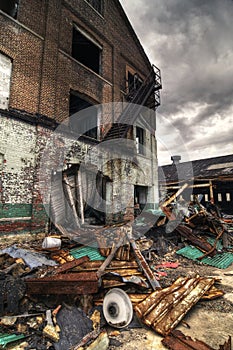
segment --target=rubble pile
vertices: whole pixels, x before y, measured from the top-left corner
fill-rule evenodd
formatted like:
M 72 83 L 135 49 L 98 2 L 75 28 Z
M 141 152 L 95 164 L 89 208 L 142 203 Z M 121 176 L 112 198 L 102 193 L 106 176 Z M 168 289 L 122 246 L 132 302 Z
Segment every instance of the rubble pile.
M 188 210 L 183 217 L 171 205 L 171 201 L 167 201 L 156 214 L 148 211 L 141 222 L 127 223 L 91 230 L 91 244 L 85 245 L 79 243 L 77 231 L 77 239 L 67 238 L 64 228 L 60 228 L 56 235 L 48 235 L 42 240 L 35 241 L 32 248 L 22 244 L 12 245 L 0 251 L 0 346 L 15 349 L 48 349 L 52 350 L 83 349 L 108 349 L 111 344 L 110 328 L 124 328 L 136 320 L 140 326 L 148 327 L 163 337 L 163 344 L 169 349 L 194 349 L 193 340 L 175 329 L 192 307 L 200 301 L 221 297 L 225 294 L 219 287 L 219 282 L 217 278 L 206 276 L 179 276 L 168 285 L 166 278 L 168 271 L 177 269 L 180 264 L 179 258 L 183 249 L 191 246 L 199 251 L 199 255 L 193 259 L 200 265 L 206 259 L 210 260 L 225 254 L 232 254 L 232 218 L 219 217 L 213 210 L 209 211 L 197 202 L 190 203 Z M 195 341 L 196 349 L 213 349 L 202 342 Z M 220 345 L 220 349 L 231 350 L 230 338 L 224 345 Z M 141 228 L 145 225 L 149 226 L 146 234 L 141 234 Z M 88 234 L 88 228 L 82 228 L 80 232 Z M 228 264 L 233 262 L 229 255 L 227 260 Z

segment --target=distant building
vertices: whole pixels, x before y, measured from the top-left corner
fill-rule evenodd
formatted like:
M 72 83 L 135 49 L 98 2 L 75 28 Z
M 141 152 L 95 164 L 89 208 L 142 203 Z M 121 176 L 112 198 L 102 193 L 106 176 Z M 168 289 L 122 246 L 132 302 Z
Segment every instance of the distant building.
M 119 124 L 112 123 L 120 120 L 123 124 L 125 119 L 123 102 L 132 102 L 144 105 L 150 108 L 152 113 L 147 122 L 153 127 L 155 123 L 155 109 L 160 105 L 159 94 L 161 83 L 159 70 L 151 65 L 118 0 L 47 0 L 13 1 L 6 0 L 0 2 L 0 166 L 1 170 L 0 187 L 0 229 L 1 233 L 44 230 L 49 220 L 43 206 L 38 178 L 41 158 L 47 140 L 60 123 L 75 113 L 94 105 L 91 117 L 87 113 L 82 120 L 82 125 L 87 131 L 82 139 L 77 141 L 71 156 L 67 157 L 63 171 L 67 173 L 74 186 L 72 190 L 79 215 L 79 204 L 74 192 L 77 186 L 74 182 L 84 155 L 92 145 L 118 137 L 123 137 L 133 140 L 135 147 L 135 160 L 129 164 L 115 161 L 102 168 L 98 174 L 98 190 L 103 198 L 108 200 L 109 212 L 114 214 L 101 217 L 102 222 L 116 221 L 128 216 L 132 216 L 135 202 L 142 206 L 146 204 L 153 206 L 158 200 L 157 155 L 155 135 L 143 129 L 143 116 L 140 115 L 140 124 L 135 123 L 139 113 L 135 112 L 131 117 L 134 127 L 120 129 Z M 118 112 L 118 120 L 113 115 L 113 111 L 104 114 L 99 104 L 119 102 L 123 105 Z M 89 186 L 96 179 L 91 168 L 88 174 L 84 175 L 82 186 Z M 95 220 L 98 215 L 84 202 L 84 214 L 86 218 Z M 53 207 L 56 222 L 65 219 L 67 207 L 60 210 Z M 119 204 L 123 202 L 128 203 L 123 210 Z M 44 182 L 44 191 L 49 191 L 48 184 Z M 111 212 L 111 204 L 116 210 Z M 96 127 L 88 128 L 94 123 Z
M 189 193 L 189 198 L 184 198 L 187 200 L 192 200 L 193 195 L 200 195 L 201 202 L 205 205 L 209 202 L 216 204 L 225 214 L 233 214 L 233 155 L 232 155 L 196 160 L 191 162 L 180 162 L 181 158 L 179 157 L 173 157 L 173 164 L 162 166 L 159 169 L 159 185 L 161 194 L 166 192 L 169 193 L 173 193 L 179 189 L 184 182 L 189 182 L 192 189 L 192 194 Z M 185 190 L 182 195 L 185 197 Z

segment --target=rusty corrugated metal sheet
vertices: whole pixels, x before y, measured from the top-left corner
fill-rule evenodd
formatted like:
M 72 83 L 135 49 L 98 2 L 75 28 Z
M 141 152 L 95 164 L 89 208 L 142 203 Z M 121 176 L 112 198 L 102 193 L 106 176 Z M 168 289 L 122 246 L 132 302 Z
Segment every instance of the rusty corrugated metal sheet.
M 139 304 L 135 306 L 135 310 L 138 316 L 145 324 L 164 336 L 168 334 L 173 329 L 174 329 L 184 316 L 210 288 L 214 284 L 215 280 L 211 278 L 205 278 L 197 276 L 198 277 L 191 278 L 179 277 L 170 287 L 160 290 L 154 292 Z
M 73 273 L 63 274 L 47 277 L 35 279 L 26 279 L 27 293 L 30 294 L 89 294 L 97 293 L 99 284 L 98 279 L 96 273 L 92 272 L 86 273 L 83 272 L 79 273 Z

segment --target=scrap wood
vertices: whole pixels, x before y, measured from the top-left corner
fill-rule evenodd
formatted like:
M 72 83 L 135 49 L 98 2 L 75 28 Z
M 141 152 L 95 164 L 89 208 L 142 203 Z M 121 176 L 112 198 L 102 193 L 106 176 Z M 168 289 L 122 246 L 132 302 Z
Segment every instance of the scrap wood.
M 113 245 L 112 250 L 110 254 L 103 263 L 100 267 L 97 272 L 97 276 L 100 278 L 103 275 L 106 268 L 111 262 L 112 261 L 114 257 L 116 252 L 121 245 L 123 244 L 125 238 L 122 234 L 122 236 L 119 240 L 117 244 L 113 243 Z
M 98 329 L 96 329 L 90 332 L 86 335 L 83 338 L 79 343 L 74 346 L 73 346 L 68 350 L 77 350 L 81 348 L 87 344 L 90 340 L 96 340 L 94 339 L 98 338 L 99 334 L 100 334 L 100 330 Z
M 198 340 L 194 340 L 190 337 L 189 336 L 185 336 L 181 331 L 177 330 L 174 330 L 169 334 L 162 340 L 162 344 L 171 350 L 214 350 L 214 349 L 202 341 Z
M 148 280 L 153 290 L 155 290 L 159 288 L 161 288 L 159 283 L 156 279 L 155 276 L 149 266 L 141 253 L 140 249 L 137 246 L 135 241 L 132 236 L 132 226 L 130 231 L 126 232 L 126 235 L 130 243 L 132 248 L 137 262 L 140 268 L 143 272 Z
M 167 200 L 160 205 L 160 206 L 162 209 L 163 211 L 163 208 L 167 206 L 171 203 L 189 186 L 188 183 L 185 183 L 180 189 Z
M 66 191 L 68 195 L 68 197 L 71 207 L 77 227 L 79 228 L 81 227 L 77 213 L 75 204 L 72 193 L 71 188 L 71 186 L 69 182 L 68 177 L 66 174 L 63 174 L 63 182 L 65 183 L 66 187 Z
M 213 246 L 208 242 L 204 239 L 195 235 L 190 228 L 183 225 L 178 225 L 175 230 L 182 236 L 184 237 L 195 246 L 196 246 L 205 252 L 208 252 L 208 255 L 212 256 L 216 254 L 217 252 L 215 248 L 213 250 Z
M 53 274 L 57 274 L 66 272 L 80 265 L 85 262 L 89 261 L 88 255 L 83 257 L 79 259 L 76 259 L 70 262 L 65 263 L 59 266 L 54 267 L 53 271 L 52 272 Z
M 142 322 L 149 326 L 157 332 L 165 336 L 167 334 L 173 329 L 175 328 L 185 315 L 198 301 L 213 284 L 214 284 L 215 280 L 211 278 L 205 278 L 197 276 L 193 278 L 178 278 L 171 286 L 166 288 L 163 290 L 154 292 L 148 297 L 135 307 L 135 311 Z
M 131 284 L 136 286 L 139 287 L 148 289 L 149 287 L 148 283 L 140 276 L 130 275 L 125 277 L 117 273 L 113 272 L 107 272 L 103 277 L 108 280 L 113 280 L 122 282 L 126 284 Z
M 223 229 L 217 236 L 214 243 L 212 247 L 212 249 L 211 249 L 204 254 L 200 257 L 196 258 L 199 260 L 200 260 L 207 256 L 211 256 L 212 253 L 217 251 L 216 250 L 217 243 L 221 236 L 223 235 L 224 231 Z
M 120 261 L 112 260 L 108 267 L 107 266 L 106 270 L 112 270 L 116 269 L 119 270 L 134 269 L 138 268 L 138 265 L 136 261 L 132 261 L 128 262 L 124 261 Z M 96 270 L 101 266 L 102 262 L 103 261 L 92 261 L 84 263 L 77 268 L 79 270 L 84 269 L 87 271 Z

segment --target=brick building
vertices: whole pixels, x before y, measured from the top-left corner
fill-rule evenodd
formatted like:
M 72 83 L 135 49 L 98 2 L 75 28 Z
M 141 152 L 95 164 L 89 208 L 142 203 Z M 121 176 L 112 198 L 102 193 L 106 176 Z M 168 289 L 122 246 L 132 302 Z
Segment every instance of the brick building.
M 40 173 L 42 155 L 48 139 L 59 125 L 72 115 L 90 107 L 92 111 L 91 116 L 83 113 L 81 123 L 86 131 L 84 136 L 71 145 L 72 151 L 64 160 L 62 173 L 66 172 L 73 186 L 72 191 L 76 188 L 75 181 L 81 162 L 87 151 L 104 141 L 123 137 L 133 141 L 135 158 L 134 165 L 117 157 L 101 166 L 97 173 L 101 181 L 101 195 L 108 200 L 108 207 L 115 206 L 114 215 L 103 215 L 102 222 L 109 220 L 118 220 L 127 213 L 132 213 L 135 203 L 153 205 L 158 201 L 156 140 L 153 131 L 155 127 L 155 110 L 159 103 L 159 90 L 161 86 L 159 70 L 151 65 L 118 0 L 14 0 L 5 0 L 0 3 L 0 164 L 1 171 L 0 186 L 0 232 L 11 232 L 36 231 L 44 230 L 48 222 L 48 216 L 45 210 L 46 205 L 51 206 L 51 197 L 42 203 Z M 144 105 L 150 108 L 151 113 L 145 117 L 143 110 L 126 110 L 125 101 Z M 95 175 L 95 171 L 90 170 L 87 176 L 83 173 L 82 186 L 83 192 Z M 93 167 L 97 167 L 102 153 L 97 147 L 96 152 L 92 151 Z M 55 220 L 64 220 L 68 209 L 64 208 Z M 135 125 L 120 128 L 126 121 L 126 114 L 131 115 L 130 123 Z M 92 216 L 90 208 L 84 203 L 84 215 L 88 218 Z M 144 130 L 146 117 L 152 131 Z M 45 191 L 50 193 L 48 184 L 44 183 Z M 111 102 L 117 102 L 114 109 L 109 107 Z M 80 204 L 77 199 L 77 212 L 81 215 L 78 208 Z M 123 201 L 126 205 L 117 205 Z M 96 127 L 90 127 L 94 123 Z

